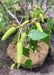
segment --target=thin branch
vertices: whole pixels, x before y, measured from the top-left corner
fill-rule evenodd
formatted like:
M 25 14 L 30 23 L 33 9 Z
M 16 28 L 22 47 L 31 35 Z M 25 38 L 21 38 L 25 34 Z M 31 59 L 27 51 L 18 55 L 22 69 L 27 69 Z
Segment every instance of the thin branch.
M 40 7 L 42 7 L 44 0 L 42 0 L 40 4 Z
M 32 22 L 28 24 L 23 26 L 22 28 L 30 26 L 34 24 L 34 22 L 38 20 L 39 18 L 40 20 L 40 17 L 36 19 Z
M 49 1 L 49 0 L 46 1 L 46 7 L 48 5 Z
M 6 11 L 12 18 L 16 20 L 16 21 L 20 26 L 20 22 L 19 21 L 14 14 L 11 13 L 10 10 L 6 10 Z
M 44 14 L 49 10 L 49 6 L 47 6 L 49 1 L 47 0 L 46 5 L 47 7 L 43 14 Z M 50 6 L 52 4 L 51 2 Z
M 22 0 L 22 5 L 24 9 L 24 1 Z
M 49 9 L 49 7 L 47 7 L 43 14 L 44 15 Z
M 25 16 L 28 16 L 28 0 L 25 0 L 25 11 L 24 9 L 25 12 Z M 27 20 L 29 18 L 27 17 L 24 19 Z
M 54 39 L 50 38 L 50 41 L 54 42 Z

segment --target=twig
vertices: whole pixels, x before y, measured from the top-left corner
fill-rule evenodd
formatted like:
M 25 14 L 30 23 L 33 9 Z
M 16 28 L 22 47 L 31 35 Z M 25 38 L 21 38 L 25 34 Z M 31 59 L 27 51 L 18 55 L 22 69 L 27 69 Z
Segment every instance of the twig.
M 46 1 L 46 7 L 48 4 L 49 0 Z
M 24 9 L 24 1 L 22 0 L 22 5 Z
M 25 12 L 25 16 L 28 16 L 28 0 L 25 0 L 25 11 L 24 9 Z M 24 19 L 27 20 L 29 18 L 27 17 Z
M 47 6 L 49 1 L 47 0 L 46 5 L 47 7 L 43 14 L 43 15 L 49 10 L 49 6 Z M 52 4 L 51 2 L 50 6 Z
M 43 14 L 44 15 L 49 9 L 49 7 L 47 7 Z
M 44 0 L 42 0 L 40 4 L 40 7 L 42 7 Z
M 11 13 L 10 10 L 6 10 L 6 11 L 12 18 L 16 20 L 16 21 L 20 26 L 20 22 L 19 21 L 14 14 Z
M 50 38 L 50 41 L 54 42 L 54 39 Z
M 36 21 L 39 19 L 40 19 L 40 17 L 36 19 L 35 18 L 34 22 L 32 22 L 28 24 L 23 26 L 24 27 L 22 28 L 27 27 L 31 25 Z

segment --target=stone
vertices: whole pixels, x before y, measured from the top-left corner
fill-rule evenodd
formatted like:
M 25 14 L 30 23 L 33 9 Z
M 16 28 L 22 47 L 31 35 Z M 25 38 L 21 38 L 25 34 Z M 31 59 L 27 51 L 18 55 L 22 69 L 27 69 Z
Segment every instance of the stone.
M 36 49 L 34 53 L 30 48 L 30 56 L 29 57 L 25 57 L 23 54 L 23 60 L 22 58 L 21 66 L 24 64 L 27 59 L 31 59 L 32 61 L 32 68 L 38 67 L 42 66 L 48 54 L 49 50 L 49 48 L 47 44 L 43 42 L 38 41 L 40 42 L 38 42 L 38 46 L 37 51 Z M 8 47 L 7 49 L 7 53 L 10 58 L 16 61 L 14 62 L 17 63 L 17 49 L 16 45 L 17 43 L 16 42 L 12 42 Z M 39 53 L 38 54 L 38 52 L 39 52 Z

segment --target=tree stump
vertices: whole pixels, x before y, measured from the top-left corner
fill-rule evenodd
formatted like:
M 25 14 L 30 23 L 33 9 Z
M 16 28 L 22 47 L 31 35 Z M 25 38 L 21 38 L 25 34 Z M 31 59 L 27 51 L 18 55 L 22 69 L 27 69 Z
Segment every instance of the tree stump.
M 38 42 L 38 46 L 37 51 L 36 49 L 34 53 L 30 48 L 30 56 L 29 57 L 25 57 L 23 54 L 23 60 L 22 58 L 21 66 L 24 64 L 27 59 L 31 59 L 32 61 L 32 68 L 38 67 L 42 66 L 46 58 L 49 51 L 49 48 L 47 44 L 43 42 L 38 41 L 40 42 Z M 12 42 L 8 47 L 7 49 L 7 53 L 10 58 L 16 61 L 14 62 L 17 63 L 17 46 L 16 48 L 17 43 L 16 42 Z M 38 52 L 39 52 L 39 53 L 38 54 Z

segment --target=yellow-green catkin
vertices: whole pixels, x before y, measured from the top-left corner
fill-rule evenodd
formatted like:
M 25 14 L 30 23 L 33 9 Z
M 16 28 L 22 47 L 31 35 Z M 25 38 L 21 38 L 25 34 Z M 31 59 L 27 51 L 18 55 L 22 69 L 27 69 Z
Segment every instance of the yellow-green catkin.
M 39 22 L 35 22 L 36 25 L 38 30 L 42 32 L 43 32 L 43 30 Z
M 16 63 L 12 64 L 11 69 L 12 70 L 14 68 L 15 64 Z
M 4 41 L 12 34 L 16 31 L 16 28 L 14 27 L 12 27 L 3 35 L 2 40 L 3 41 Z
M 22 43 L 20 42 L 18 42 L 17 45 L 17 60 L 18 64 L 17 68 L 19 68 L 21 61 L 22 61 L 23 53 Z
M 23 44 L 25 40 L 26 36 L 26 33 L 24 32 L 21 37 L 21 43 Z
M 29 20 L 27 20 L 20 25 L 21 27 L 29 23 Z
M 43 14 L 41 13 L 40 12 L 40 16 L 42 20 L 43 23 L 44 21 Z

